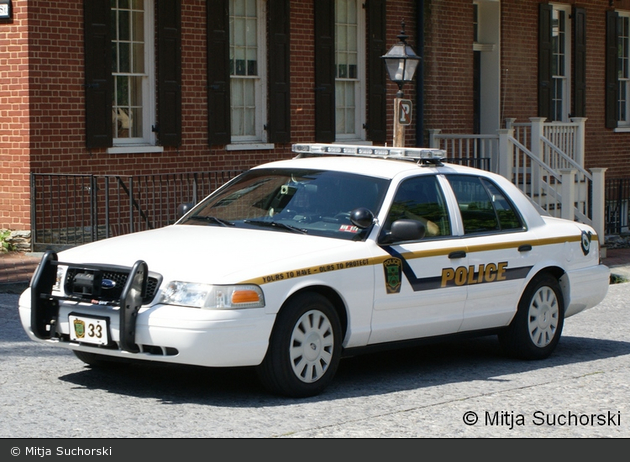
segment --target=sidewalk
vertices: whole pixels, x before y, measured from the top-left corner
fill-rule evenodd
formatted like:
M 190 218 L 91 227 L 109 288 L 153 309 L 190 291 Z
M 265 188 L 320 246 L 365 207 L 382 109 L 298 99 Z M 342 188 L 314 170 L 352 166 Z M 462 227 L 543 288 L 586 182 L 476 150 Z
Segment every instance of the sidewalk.
M 611 269 L 611 283 L 627 282 L 630 281 L 630 248 L 608 248 L 606 251 L 607 256 L 602 262 Z
M 37 265 L 42 257 L 43 253 L 31 253 L 9 252 L 7 253 L 0 253 L 0 293 L 21 293 L 28 285 Z M 611 269 L 611 282 L 616 283 L 630 281 L 630 248 L 619 248 L 615 249 L 607 249 L 607 257 L 602 262 Z
M 27 286 L 43 254 L 38 253 L 8 252 L 6 253 L 0 253 L 0 293 L 21 293 Z

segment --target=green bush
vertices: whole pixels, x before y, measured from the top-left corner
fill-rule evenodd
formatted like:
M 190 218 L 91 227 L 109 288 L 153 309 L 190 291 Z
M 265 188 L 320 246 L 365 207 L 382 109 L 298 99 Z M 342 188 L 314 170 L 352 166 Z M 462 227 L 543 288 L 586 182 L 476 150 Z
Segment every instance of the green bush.
M 0 231 L 0 242 L 1 248 L 0 246 L 1 251 L 5 252 L 10 251 L 14 251 L 15 247 L 10 240 L 11 238 L 11 231 L 9 230 L 4 230 Z

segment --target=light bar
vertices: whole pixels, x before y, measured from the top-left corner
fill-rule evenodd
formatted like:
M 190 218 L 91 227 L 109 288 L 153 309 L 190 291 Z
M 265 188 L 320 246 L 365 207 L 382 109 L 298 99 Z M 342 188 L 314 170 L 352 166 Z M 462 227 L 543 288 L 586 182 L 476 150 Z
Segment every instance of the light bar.
M 316 154 L 323 155 L 328 154 L 364 157 L 369 157 L 420 160 L 427 160 L 438 161 L 446 158 L 446 151 L 440 149 L 395 147 L 377 146 L 351 145 L 327 144 L 293 144 L 292 151 L 299 154 Z

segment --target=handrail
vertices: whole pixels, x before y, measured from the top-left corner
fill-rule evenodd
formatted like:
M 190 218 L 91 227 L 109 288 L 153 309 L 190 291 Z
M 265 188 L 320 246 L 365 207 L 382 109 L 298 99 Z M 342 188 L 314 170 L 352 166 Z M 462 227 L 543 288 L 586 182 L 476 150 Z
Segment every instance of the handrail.
M 592 180 L 592 174 L 586 170 L 573 159 L 561 150 L 550 141 L 547 137 L 543 136 L 541 139 L 546 146 L 562 157 L 562 159 L 566 162 L 573 168 L 577 170 L 581 173 L 588 178 Z
M 515 138 L 509 135 L 508 139 L 517 147 L 524 153 L 527 155 L 530 160 L 540 167 L 550 171 L 556 179 L 560 180 L 560 175 L 558 174 L 551 168 L 537 157 L 532 154 L 531 151 Z

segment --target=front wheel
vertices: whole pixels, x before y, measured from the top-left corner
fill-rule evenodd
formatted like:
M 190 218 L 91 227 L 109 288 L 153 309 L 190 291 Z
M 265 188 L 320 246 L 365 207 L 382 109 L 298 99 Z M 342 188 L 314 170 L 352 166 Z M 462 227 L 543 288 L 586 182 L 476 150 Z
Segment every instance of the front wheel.
M 556 278 L 548 274 L 544 274 L 535 276 L 524 292 L 519 304 L 517 312 L 509 327 L 498 336 L 503 347 L 510 355 L 524 359 L 543 359 L 548 357 L 558 344 L 562 331 L 564 319 L 564 301 L 562 292 Z
M 263 385 L 272 392 L 291 397 L 305 397 L 317 395 L 329 385 L 338 367 L 341 351 L 341 327 L 338 315 L 329 300 L 321 295 L 313 293 L 304 293 L 291 300 L 279 313 L 271 336 L 269 348 L 265 358 L 258 368 L 258 374 Z

